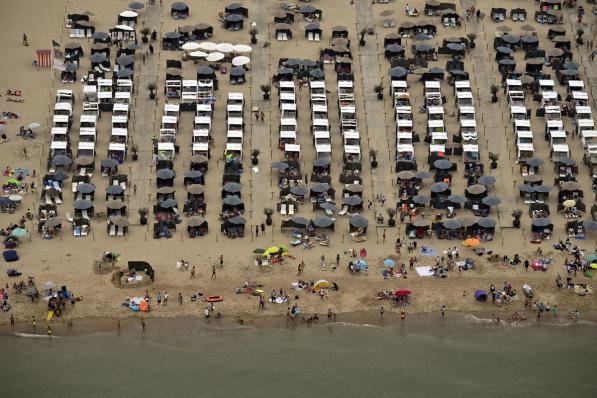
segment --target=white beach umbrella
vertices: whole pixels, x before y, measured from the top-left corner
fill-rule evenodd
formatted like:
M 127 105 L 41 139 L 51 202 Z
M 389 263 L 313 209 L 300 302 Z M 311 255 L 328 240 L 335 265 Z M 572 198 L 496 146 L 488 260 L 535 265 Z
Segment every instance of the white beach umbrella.
M 234 52 L 241 53 L 247 53 L 252 51 L 252 47 L 244 44 L 238 44 L 234 46 Z
M 217 50 L 223 53 L 228 53 L 234 51 L 234 47 L 235 48 L 232 44 L 228 43 L 219 43 L 216 48 Z
M 216 62 L 221 60 L 225 57 L 223 53 L 219 52 L 214 52 L 207 55 L 206 60 L 209 62 Z
M 217 47 L 217 44 L 212 42 L 202 42 L 201 44 L 200 42 L 199 48 L 206 51 L 215 51 Z
M 182 50 L 187 51 L 192 51 L 197 50 L 201 48 L 199 43 L 193 42 L 187 42 L 182 45 Z
M 29 129 L 36 129 L 40 127 L 41 125 L 39 123 L 33 122 L 35 123 L 30 123 L 28 126 Z
M 196 59 L 203 58 L 205 58 L 208 54 L 202 51 L 194 51 L 189 53 L 189 57 Z
M 247 64 L 250 63 L 250 58 L 246 56 L 236 56 L 232 61 L 232 65 L 235 66 L 242 66 Z

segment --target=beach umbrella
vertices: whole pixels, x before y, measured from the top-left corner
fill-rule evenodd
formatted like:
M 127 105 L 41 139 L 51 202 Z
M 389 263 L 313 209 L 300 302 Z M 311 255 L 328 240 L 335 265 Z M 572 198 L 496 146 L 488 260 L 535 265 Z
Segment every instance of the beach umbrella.
M 368 263 L 364 260 L 360 259 L 355 262 L 354 263 L 353 265 L 355 269 L 363 270 L 367 270 L 368 268 Z
M 567 61 L 561 66 L 565 69 L 577 69 L 581 66 L 579 64 L 571 61 Z
M 426 196 L 421 195 L 417 195 L 412 198 L 412 201 L 416 204 L 424 205 L 430 202 L 430 198 Z
M 540 193 L 549 193 L 553 188 L 549 186 L 544 185 L 540 185 L 534 187 L 535 192 Z
M 330 288 L 332 286 L 328 281 L 321 279 L 323 280 L 317 280 L 319 281 L 315 282 L 314 287 L 313 285 L 314 290 L 318 290 Z
M 363 200 L 358 196 L 349 196 L 344 198 L 343 199 L 343 204 L 350 206 L 357 206 L 361 204 L 362 204 Z
M 74 201 L 74 209 L 79 210 L 87 210 L 93 207 L 92 201 L 81 199 Z
M 57 171 L 52 177 L 52 179 L 59 181 L 64 181 L 69 179 L 70 178 L 68 174 L 66 172 L 62 171 Z
M 537 219 L 533 219 L 532 224 L 533 226 L 538 227 L 546 227 L 551 224 L 550 220 L 547 218 L 535 218 Z
M 423 41 L 428 40 L 431 38 L 428 34 L 424 33 L 417 33 L 413 38 L 414 41 Z
M 205 186 L 198 184 L 191 184 L 187 186 L 187 192 L 191 194 L 196 195 L 203 194 L 205 191 Z
M 159 207 L 166 209 L 177 208 L 178 205 L 177 204 L 176 200 L 172 199 L 167 199 L 163 201 L 158 203 Z
M 66 63 L 65 66 L 65 71 L 70 73 L 74 72 L 78 69 L 78 65 L 74 63 Z
M 463 241 L 463 246 L 473 248 L 479 246 L 481 242 L 478 239 L 474 238 L 470 238 Z
M 216 62 L 221 60 L 225 58 L 225 56 L 223 53 L 219 52 L 211 52 L 213 53 L 209 53 L 206 57 L 206 61 L 211 62 Z
M 158 194 L 163 195 L 167 195 L 175 193 L 175 189 L 174 187 L 162 186 L 164 187 L 160 187 L 157 191 Z
M 201 48 L 200 44 L 195 42 L 186 42 L 188 43 L 184 43 L 181 48 L 185 51 L 192 51 L 197 50 Z
M 131 43 L 129 44 L 128 44 L 126 48 L 129 50 L 136 50 L 141 48 L 141 46 L 139 44 L 135 43 Z
M 495 29 L 498 31 L 503 32 L 510 32 L 512 29 L 506 25 L 501 25 Z
M 521 41 L 526 44 L 535 44 L 539 42 L 539 39 L 535 36 L 531 36 L 527 35 L 520 38 Z
M 437 159 L 439 160 L 434 161 L 434 167 L 441 170 L 448 170 L 452 168 L 453 166 L 452 162 L 446 159 Z
M 243 20 L 243 16 L 239 14 L 230 14 L 225 17 L 225 19 L 226 21 L 231 22 L 239 22 Z
M 43 283 L 43 289 L 46 290 L 54 289 L 56 286 L 55 282 L 47 281 Z
M 220 43 L 216 45 L 216 50 L 223 53 L 229 53 L 233 51 L 234 51 L 235 46 L 229 43 Z
M 194 26 L 190 25 L 183 25 L 177 29 L 178 32 L 183 33 L 190 33 L 194 30 Z
M 427 171 L 417 171 L 415 174 L 415 178 L 418 179 L 424 179 L 431 178 L 433 174 Z
M 350 218 L 349 223 L 352 227 L 359 228 L 366 228 L 368 225 L 368 220 L 363 217 L 359 215 L 355 215 Z
M 426 44 L 419 44 L 415 46 L 415 50 L 421 52 L 426 52 L 431 51 L 434 47 L 430 45 Z
M 159 179 L 171 179 L 175 177 L 175 173 L 173 170 L 169 169 L 161 169 L 156 171 L 156 176 Z
M 363 192 L 363 186 L 358 184 L 350 184 L 345 187 L 346 192 L 347 191 L 353 193 L 359 193 Z
M 126 79 L 131 77 L 133 74 L 133 70 L 131 69 L 119 69 L 117 73 L 117 77 L 120 78 Z
M 313 224 L 315 227 L 322 228 L 326 228 L 330 227 L 334 224 L 335 220 L 329 217 L 323 216 L 321 217 L 317 217 L 317 218 L 313 220 Z
M 431 188 L 431 192 L 438 193 L 440 193 L 448 190 L 449 189 L 449 185 L 447 183 L 441 182 L 437 182 L 433 184 L 432 184 L 430 190 Z
M 311 191 L 317 193 L 323 193 L 327 192 L 330 188 L 330 185 L 326 183 L 318 183 L 311 187 Z
M 571 199 L 567 199 L 569 200 L 565 200 L 562 204 L 565 208 L 571 208 L 575 206 L 576 205 L 576 201 Z
M 383 11 L 378 14 L 383 17 L 389 16 L 393 14 L 394 12 L 393 10 L 389 10 L 387 9 Z
M 117 64 L 121 66 L 126 66 L 130 65 L 134 63 L 134 59 L 132 56 L 128 55 L 120 55 L 116 60 Z
M 417 218 L 412 224 L 413 226 L 421 228 L 422 227 L 429 227 L 431 224 L 432 223 L 428 220 L 424 218 Z
M 520 38 L 513 35 L 507 34 L 499 37 L 505 42 L 509 44 L 517 44 L 520 40 Z
M 596 231 L 597 229 L 597 221 L 591 220 L 586 220 L 588 221 L 584 221 L 583 225 L 587 231 Z
M 349 44 L 349 40 L 343 37 L 337 37 L 332 39 L 331 43 L 333 47 L 347 47 Z
M 208 158 L 204 155 L 195 155 L 190 158 L 191 163 L 199 164 L 203 163 L 208 162 Z
M 474 295 L 475 295 L 476 300 L 480 301 L 481 302 L 486 302 L 487 298 L 487 293 L 483 290 L 477 290 Z
M 128 8 L 132 10 L 140 10 L 144 8 L 144 4 L 140 2 L 132 2 L 128 4 Z
M 191 227 L 198 227 L 204 224 L 205 222 L 204 218 L 199 216 L 193 216 L 195 217 L 190 217 L 187 223 L 188 226 Z
M 330 165 L 330 161 L 331 160 L 327 159 L 319 158 L 321 159 L 316 159 L 312 162 L 313 166 L 318 167 L 325 167 Z
M 301 59 L 303 60 L 299 60 L 299 64 L 302 66 L 306 68 L 313 68 L 319 65 L 318 64 L 316 61 L 308 59 Z
M 306 226 L 309 224 L 309 220 L 303 217 L 299 216 L 295 216 L 290 219 L 293 223 L 298 224 L 296 225 Z
M 477 181 L 478 183 L 482 185 L 487 186 L 495 184 L 496 180 L 496 178 L 492 176 L 486 175 L 482 175 L 484 176 L 479 177 Z
M 454 203 L 459 203 L 461 204 L 466 202 L 466 198 L 464 196 L 460 195 L 451 195 L 448 197 L 448 201 Z
M 314 79 L 323 79 L 325 76 L 324 71 L 323 71 L 320 69 L 314 69 L 309 72 L 310 77 Z
M 237 53 L 248 53 L 252 51 L 252 47 L 248 45 L 242 44 L 236 44 L 238 45 L 234 45 L 234 49 L 233 51 Z
M 95 53 L 90 56 L 90 62 L 96 64 L 102 63 L 106 61 L 107 59 L 107 57 L 105 53 Z
M 458 229 L 463 227 L 463 223 L 459 220 L 455 219 L 451 219 L 446 221 L 442 224 L 444 228 L 451 230 L 453 230 Z
M 223 188 L 224 191 L 230 193 L 237 193 L 241 192 L 241 188 L 242 188 L 240 184 L 232 182 L 228 182 L 230 183 L 226 183 Z
M 194 179 L 203 176 L 203 173 L 197 170 L 188 170 L 190 171 L 186 171 L 184 175 L 185 178 Z
M 459 52 L 464 50 L 464 46 L 460 44 L 456 43 L 449 43 L 448 42 L 447 47 L 449 50 Z
M 52 163 L 57 166 L 69 166 L 71 163 L 72 165 L 72 160 L 68 156 L 62 155 L 57 155 L 52 158 Z
M 193 59 L 197 59 L 206 58 L 208 55 L 209 54 L 202 51 L 196 50 L 198 51 L 193 51 L 189 53 L 189 57 Z
M 76 186 L 76 192 L 84 194 L 89 194 L 95 192 L 96 187 L 94 186 L 96 185 L 85 183 L 81 183 Z
M 512 59 L 508 58 L 500 59 L 498 63 L 501 65 L 507 66 L 511 66 L 516 65 L 516 61 Z
M 524 177 L 524 182 L 525 184 L 530 183 L 537 183 L 541 182 L 541 184 L 543 180 L 541 176 L 533 174 L 532 174 Z
M 289 168 L 290 167 L 287 163 L 278 161 L 277 162 L 273 162 L 271 165 L 272 168 L 277 169 L 283 171 Z
M 215 74 L 215 70 L 207 66 L 199 66 L 197 69 L 197 74 L 200 75 L 210 76 Z
M 118 166 L 118 162 L 116 160 L 109 158 L 101 161 L 101 168 L 114 168 Z
M 535 167 L 539 167 L 543 165 L 544 164 L 544 160 L 539 158 L 533 157 L 526 159 L 526 161 L 525 161 L 528 166 Z
M 7 198 L 11 201 L 17 203 L 22 201 L 22 197 L 20 195 L 12 194 L 14 195 L 11 195 Z M 56 196 L 58 196 L 57 194 Z
M 261 248 L 257 248 L 253 250 L 253 254 L 263 254 L 265 251 L 266 250 Z
M 119 216 L 115 216 L 110 218 L 110 222 L 116 226 L 121 227 L 121 228 L 128 227 L 130 223 L 129 222 L 127 219 Z
M 532 76 L 528 75 L 522 75 L 520 78 L 521 83 L 524 84 L 530 84 L 535 80 Z M 543 62 L 542 58 L 541 60 L 540 58 L 541 63 Z M 527 62 L 528 64 L 528 61 Z
M 23 228 L 16 228 L 11 231 L 11 236 L 18 237 L 23 237 L 27 235 L 27 230 Z
M 493 197 L 486 197 L 482 199 L 482 203 L 486 205 L 487 206 L 496 206 L 501 203 L 501 199 L 499 197 L 495 197 L 495 196 Z
M 30 123 L 28 126 L 28 128 L 33 130 L 39 128 L 41 125 L 39 123 L 33 122 L 35 123 Z
M 578 75 L 579 71 L 576 69 L 562 69 L 564 70 L 560 70 L 559 73 L 566 76 L 574 76 Z
M 498 46 L 495 50 L 501 53 L 509 55 L 513 53 L 513 51 L 511 48 L 504 46 Z
M 61 225 L 61 219 L 57 217 L 49 219 L 48 218 L 45 222 L 45 226 L 49 229 L 53 229 Z
M 403 170 L 398 173 L 397 174 L 397 178 L 400 180 L 410 180 L 414 178 L 416 176 L 414 172 L 409 170 Z
M 217 44 L 212 42 L 201 42 L 203 43 L 199 43 L 199 49 L 201 49 L 207 51 L 215 51 L 217 47 Z
M 106 206 L 108 209 L 115 210 L 119 210 L 124 208 L 125 207 L 126 207 L 125 203 L 121 200 L 110 200 L 106 202 Z
M 392 259 L 388 258 L 384 260 L 383 263 L 384 266 L 390 268 L 394 268 L 396 266 L 396 262 Z
M 109 185 L 106 189 L 106 194 L 113 196 L 123 195 L 121 194 L 124 192 L 124 188 L 119 185 Z
M 228 206 L 237 206 L 243 203 L 241 199 L 238 196 L 234 195 L 229 195 L 224 198 L 223 203 Z
M 564 51 L 562 49 L 558 48 L 553 48 L 547 52 L 547 56 L 552 57 L 561 57 L 564 53 Z
M 407 21 L 403 21 L 399 26 L 399 28 L 406 29 L 410 29 L 414 28 L 415 24 L 413 22 Z
M 325 202 L 319 205 L 322 209 L 329 211 L 333 211 L 331 212 L 337 211 L 337 209 L 336 205 L 330 202 Z
M 397 297 L 406 297 L 413 293 L 409 290 L 405 289 L 399 289 L 394 292 L 394 295 Z
M 293 195 L 301 197 L 305 195 L 309 192 L 307 188 L 305 186 L 301 185 L 295 185 L 290 189 L 290 193 Z
M 480 227 L 487 228 L 494 228 L 496 225 L 496 221 L 491 218 L 487 217 L 479 217 L 476 222 Z
M 400 78 L 404 77 L 408 75 L 408 71 L 404 68 L 399 66 L 392 68 L 389 71 L 389 73 L 390 77 L 395 78 Z
M 404 47 L 400 46 L 402 45 L 394 44 L 390 44 L 385 47 L 385 50 L 391 53 L 400 53 L 404 51 Z
M 235 225 L 242 225 L 246 224 L 246 220 L 242 217 L 240 216 L 236 216 L 234 217 L 229 219 L 228 222 Z
M 313 6 L 310 5 L 300 6 L 299 12 L 302 14 L 311 14 L 316 12 L 318 10 Z
M 232 64 L 234 66 L 242 66 L 250 63 L 250 58 L 246 56 L 238 56 L 234 58 L 233 57 Z
M 518 186 L 519 191 L 523 193 L 534 193 L 535 191 L 534 187 L 527 184 L 522 184 Z
M 96 40 L 103 41 L 109 40 L 110 39 L 110 35 L 107 32 L 97 31 L 93 34 L 93 38 Z
M 164 38 L 171 40 L 177 40 L 181 38 L 182 36 L 183 35 L 179 32 L 173 31 L 172 32 L 168 32 L 164 34 Z
M 475 185 L 468 186 L 466 189 L 467 192 L 472 195 L 479 195 L 485 193 L 487 189 L 486 188 L 485 186 L 478 184 L 473 184 Z
M 565 166 L 572 166 L 576 165 L 576 161 L 574 159 L 570 158 L 561 158 L 554 161 L 555 162 L 561 164 Z

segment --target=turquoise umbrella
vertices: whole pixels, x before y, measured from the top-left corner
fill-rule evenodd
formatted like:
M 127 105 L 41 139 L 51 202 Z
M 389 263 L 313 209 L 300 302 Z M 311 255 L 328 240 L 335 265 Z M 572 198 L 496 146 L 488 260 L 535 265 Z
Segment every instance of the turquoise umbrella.
M 362 260 L 359 260 L 354 263 L 355 270 L 356 269 L 364 270 L 368 269 L 368 264 L 366 261 Z
M 23 237 L 27 235 L 27 230 L 22 228 L 17 228 L 13 230 L 12 229 L 11 235 L 15 237 Z
M 396 266 L 396 265 L 395 261 L 389 258 L 388 258 L 384 260 L 383 265 L 387 267 L 392 268 Z

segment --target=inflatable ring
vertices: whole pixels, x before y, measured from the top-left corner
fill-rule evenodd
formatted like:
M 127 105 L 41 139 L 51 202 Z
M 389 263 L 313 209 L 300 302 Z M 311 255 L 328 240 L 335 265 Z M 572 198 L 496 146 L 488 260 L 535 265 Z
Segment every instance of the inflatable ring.
M 206 302 L 220 302 L 224 300 L 223 296 L 208 296 L 206 300 Z

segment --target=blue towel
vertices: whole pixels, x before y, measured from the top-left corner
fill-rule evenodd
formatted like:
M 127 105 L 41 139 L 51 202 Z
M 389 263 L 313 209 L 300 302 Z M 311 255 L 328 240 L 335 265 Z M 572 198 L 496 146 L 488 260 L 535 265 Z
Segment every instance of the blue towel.
M 437 256 L 437 251 L 435 250 L 436 249 L 423 247 L 420 250 L 421 255 L 426 256 L 433 256 L 433 257 Z

